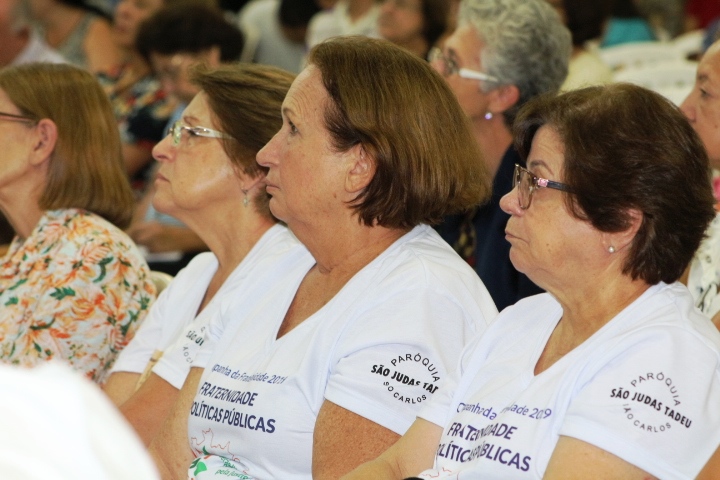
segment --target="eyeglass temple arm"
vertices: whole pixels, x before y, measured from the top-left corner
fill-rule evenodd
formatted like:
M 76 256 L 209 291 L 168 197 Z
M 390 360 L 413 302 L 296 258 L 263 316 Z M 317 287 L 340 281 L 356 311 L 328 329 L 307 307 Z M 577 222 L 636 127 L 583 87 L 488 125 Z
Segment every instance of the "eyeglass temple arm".
M 568 192 L 572 192 L 572 189 L 568 186 L 562 183 L 556 182 L 542 178 L 537 178 L 537 182 L 538 186 L 547 188 L 551 188 Z

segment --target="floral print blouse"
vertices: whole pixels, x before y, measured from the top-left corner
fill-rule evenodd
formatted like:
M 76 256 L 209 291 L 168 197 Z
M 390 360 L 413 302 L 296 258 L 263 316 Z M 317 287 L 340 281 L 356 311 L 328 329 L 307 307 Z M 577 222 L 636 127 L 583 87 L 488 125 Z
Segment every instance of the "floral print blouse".
M 135 245 L 125 233 L 97 215 L 76 208 L 46 212 L 27 239 L 15 238 L 6 255 L 0 262 L 0 362 L 29 366 L 52 359 L 62 359 L 94 381 L 102 384 L 118 353 L 129 341 L 145 316 L 156 295 L 147 264 Z

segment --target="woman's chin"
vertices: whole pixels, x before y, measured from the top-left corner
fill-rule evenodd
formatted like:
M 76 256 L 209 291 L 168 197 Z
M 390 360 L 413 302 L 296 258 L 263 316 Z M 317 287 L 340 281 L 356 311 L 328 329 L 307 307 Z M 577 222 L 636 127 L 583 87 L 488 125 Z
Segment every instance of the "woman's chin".
M 156 193 L 155 197 L 153 198 L 152 205 L 155 210 L 160 213 L 167 215 L 175 216 L 178 210 L 174 203 L 170 201 L 162 196 L 160 196 Z
M 521 254 L 515 251 L 515 247 L 511 247 L 509 254 L 510 261 L 515 269 L 516 270 L 521 273 L 527 275 L 528 268 L 527 267 L 527 263 Z

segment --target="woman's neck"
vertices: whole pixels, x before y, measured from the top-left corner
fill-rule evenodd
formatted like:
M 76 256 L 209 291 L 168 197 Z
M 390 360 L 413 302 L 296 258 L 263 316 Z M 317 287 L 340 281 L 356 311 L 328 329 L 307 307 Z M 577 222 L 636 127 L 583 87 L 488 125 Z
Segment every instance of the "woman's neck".
M 311 229 L 299 228 L 289 225 L 298 238 L 308 249 L 315 259 L 318 271 L 323 276 L 349 279 L 362 268 L 381 254 L 408 231 L 407 229 L 388 228 L 379 226 L 368 226 L 359 222 L 356 215 L 352 213 L 347 222 L 335 222 L 331 225 Z
M 232 208 L 217 208 L 207 212 L 203 211 L 184 215 L 177 215 L 178 219 L 197 234 L 218 259 L 219 264 L 218 271 L 225 279 L 247 255 L 267 231 L 275 224 L 275 220 L 268 216 L 258 213 L 252 204 L 248 206 L 237 205 Z M 232 221 L 227 220 L 232 217 Z
M 20 238 L 24 239 L 28 238 L 39 222 L 45 212 L 41 209 L 35 201 L 26 201 L 22 202 L 4 202 L 0 203 L 0 208 L 15 232 Z
M 494 178 L 505 154 L 512 143 L 512 136 L 508 128 L 505 123 L 502 113 L 495 113 L 491 119 L 486 119 L 484 115 L 471 119 L 474 136 L 480 148 L 491 178 Z
M 634 280 L 618 271 L 616 277 L 608 281 L 599 280 L 586 283 L 585 288 L 572 287 L 559 292 L 551 292 L 562 306 L 563 315 L 549 339 L 535 368 L 535 374 L 541 373 L 574 349 L 587 340 L 641 296 L 651 286 L 642 280 Z

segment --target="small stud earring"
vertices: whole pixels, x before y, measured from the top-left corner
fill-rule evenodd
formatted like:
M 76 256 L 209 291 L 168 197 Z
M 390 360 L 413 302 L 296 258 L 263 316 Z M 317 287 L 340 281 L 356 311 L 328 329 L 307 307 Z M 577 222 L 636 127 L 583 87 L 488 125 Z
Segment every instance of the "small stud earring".
M 491 120 L 493 117 L 493 113 L 489 111 L 484 115 L 484 118 L 487 120 Z
M 247 195 L 247 190 L 242 190 L 244 194 L 243 205 L 244 207 L 248 207 L 249 203 L 249 201 Z
M 616 250 L 614 246 L 609 246 L 608 248 L 608 252 L 611 254 L 615 253 Z

